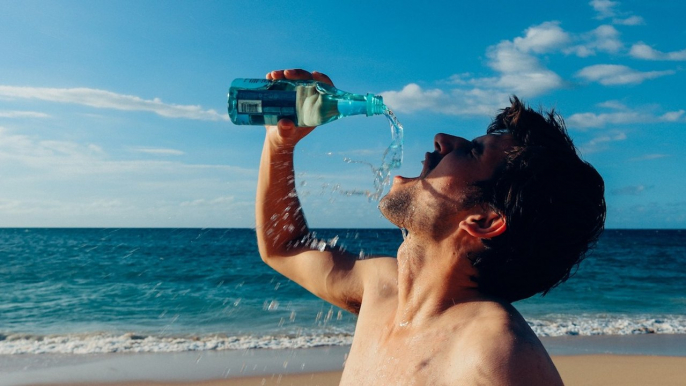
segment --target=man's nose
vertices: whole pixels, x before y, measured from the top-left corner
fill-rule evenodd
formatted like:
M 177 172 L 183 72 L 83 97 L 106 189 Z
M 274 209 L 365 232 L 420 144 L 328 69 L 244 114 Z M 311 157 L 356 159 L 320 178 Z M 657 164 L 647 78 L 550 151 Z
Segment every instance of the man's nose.
M 435 135 L 434 141 L 435 151 L 442 155 L 445 155 L 458 148 L 465 145 L 470 143 L 469 141 L 463 138 L 454 136 L 444 133 L 440 133 Z

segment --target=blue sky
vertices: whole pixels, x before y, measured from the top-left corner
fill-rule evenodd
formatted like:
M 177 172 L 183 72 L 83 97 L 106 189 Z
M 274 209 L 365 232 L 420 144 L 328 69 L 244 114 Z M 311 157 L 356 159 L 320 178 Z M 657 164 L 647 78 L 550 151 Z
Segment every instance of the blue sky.
M 515 6 L 493 1 L 454 2 L 194 1 L 6 1 L 0 3 L 0 227 L 252 227 L 255 185 L 264 128 L 232 125 L 226 113 L 226 94 L 232 78 L 261 77 L 271 69 L 298 67 L 328 73 L 341 90 L 381 94 L 405 127 L 405 162 L 398 174 L 412 176 L 419 174 L 424 152 L 431 150 L 434 133 L 445 132 L 470 138 L 482 135 L 489 120 L 515 93 L 534 107 L 554 108 L 565 117 L 570 132 L 585 158 L 606 178 L 609 228 L 686 228 L 685 109 L 686 5 L 679 1 L 517 2 Z M 296 155 L 297 178 L 311 227 L 389 227 L 372 202 L 336 193 L 336 185 L 346 190 L 371 188 L 373 177 L 367 166 L 343 162 L 345 157 L 377 164 L 392 138 L 385 117 L 353 117 L 322 126 L 301 144 Z

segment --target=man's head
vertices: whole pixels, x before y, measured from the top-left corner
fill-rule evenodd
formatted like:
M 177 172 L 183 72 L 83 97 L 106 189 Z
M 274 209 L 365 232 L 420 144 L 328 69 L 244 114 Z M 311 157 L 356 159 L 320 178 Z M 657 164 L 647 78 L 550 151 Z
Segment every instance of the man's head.
M 396 177 L 392 191 L 382 201 L 380 207 L 389 220 L 402 227 L 425 232 L 436 239 L 455 233 L 460 228 L 469 230 L 471 235 L 481 240 L 482 244 L 467 256 L 479 273 L 475 279 L 481 291 L 511 301 L 522 299 L 548 290 L 567 279 L 603 230 L 605 215 L 604 182 L 593 167 L 580 159 L 561 119 L 553 112 L 542 115 L 530 109 L 513 96 L 511 106 L 503 110 L 490 125 L 486 136 L 470 141 L 440 134 L 435 139 L 436 152 L 428 153 L 421 175 L 414 179 Z M 473 227 L 463 225 L 471 220 Z
M 470 258 L 480 274 L 476 279 L 481 290 L 512 301 L 526 298 L 540 292 L 545 293 L 568 278 L 584 257 L 587 251 L 597 240 L 604 227 L 605 214 L 604 185 L 603 179 L 591 165 L 580 159 L 561 118 L 553 112 L 547 113 L 545 117 L 529 108 L 513 96 L 511 106 L 503 110 L 489 126 L 488 133 L 506 133 L 512 135 L 517 144 L 506 156 L 504 161 L 491 179 L 477 184 L 480 194 L 474 199 L 492 207 L 505 218 L 508 230 L 496 237 L 482 240 L 486 249 Z

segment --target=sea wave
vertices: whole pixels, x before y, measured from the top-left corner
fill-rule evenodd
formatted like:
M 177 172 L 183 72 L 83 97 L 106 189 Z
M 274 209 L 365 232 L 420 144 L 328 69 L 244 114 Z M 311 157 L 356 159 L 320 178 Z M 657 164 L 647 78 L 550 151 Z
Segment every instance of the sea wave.
M 218 334 L 199 336 L 161 336 L 130 333 L 121 334 L 103 333 L 81 334 L 46 335 L 8 333 L 0 333 L 0 355 L 41 354 L 87 354 L 176 352 L 221 350 L 270 349 L 294 349 L 327 346 L 336 346 L 351 345 L 354 334 L 348 332 L 324 333 L 319 332 L 310 334 L 254 335 L 228 336 Z M 529 319 L 528 323 L 538 336 L 544 337 L 584 335 L 681 334 L 686 334 L 686 316 L 670 316 L 662 318 L 648 317 L 622 317 L 609 315 L 605 317 L 570 317 L 561 315 L 557 318 Z
M 644 334 L 686 334 L 686 316 L 677 315 L 662 317 L 630 317 L 613 315 L 586 317 L 571 317 L 567 315 L 557 317 L 547 318 L 545 320 L 529 319 L 528 324 L 538 336 L 558 336 L 581 335 L 585 336 L 598 335 L 621 335 Z
M 0 334 L 0 354 L 10 355 L 27 354 L 81 354 L 179 352 L 192 351 L 225 350 L 258 349 L 290 349 L 348 345 L 352 343 L 352 334 L 306 335 L 297 336 L 281 335 L 249 336 L 222 336 L 216 335 L 208 336 L 165 337 L 149 335 L 141 335 L 130 333 L 120 335 L 101 333 L 97 334 L 39 335 L 15 334 Z

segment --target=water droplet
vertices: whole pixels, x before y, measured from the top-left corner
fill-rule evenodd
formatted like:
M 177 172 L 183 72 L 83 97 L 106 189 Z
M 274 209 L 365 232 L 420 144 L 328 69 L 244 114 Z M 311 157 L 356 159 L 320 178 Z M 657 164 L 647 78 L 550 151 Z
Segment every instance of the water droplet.
M 406 228 L 400 228 L 402 235 L 404 241 L 407 237 L 408 235 L 408 232 Z

